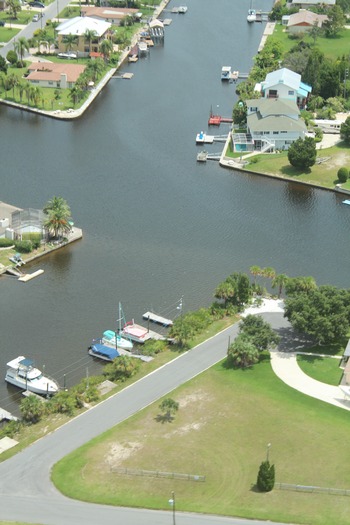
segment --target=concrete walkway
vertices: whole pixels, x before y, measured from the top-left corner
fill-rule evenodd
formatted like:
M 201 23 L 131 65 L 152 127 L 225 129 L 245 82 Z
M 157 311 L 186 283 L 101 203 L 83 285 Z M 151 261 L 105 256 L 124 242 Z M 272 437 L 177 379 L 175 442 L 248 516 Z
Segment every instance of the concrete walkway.
M 274 372 L 282 381 L 292 388 L 301 392 L 304 394 L 344 409 L 350 411 L 350 387 L 346 387 L 332 386 L 313 379 L 302 371 L 297 362 L 297 354 L 305 352 L 289 351 L 281 351 L 277 349 L 270 352 L 271 358 L 271 365 Z M 284 312 L 284 304 L 282 300 L 264 299 L 260 306 L 251 306 L 244 311 L 243 317 L 249 314 L 271 313 Z

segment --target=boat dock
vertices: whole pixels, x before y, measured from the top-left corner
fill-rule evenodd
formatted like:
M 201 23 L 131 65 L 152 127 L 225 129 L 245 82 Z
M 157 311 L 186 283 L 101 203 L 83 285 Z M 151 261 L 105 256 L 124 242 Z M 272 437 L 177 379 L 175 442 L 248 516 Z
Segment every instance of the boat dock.
M 197 154 L 197 161 L 200 162 L 205 162 L 208 160 L 214 160 L 219 161 L 221 157 L 221 155 L 223 154 L 219 153 L 212 154 L 208 153 L 205 149 Z
M 165 327 L 171 326 L 173 325 L 173 321 L 169 319 L 163 317 L 157 314 L 148 311 L 143 314 L 143 319 L 154 322 L 154 323 L 159 324 Z
M 44 273 L 44 270 L 40 269 L 30 274 L 25 274 L 18 278 L 18 281 L 25 282 L 26 282 Z
M 227 138 L 227 134 L 223 135 L 218 135 L 212 136 L 214 135 L 208 135 L 202 131 L 196 135 L 196 144 L 211 144 L 215 142 L 226 142 Z
M 11 414 L 11 413 L 0 407 L 0 421 L 12 421 L 10 420 L 16 421 L 19 419 Z
M 233 119 L 228 117 L 223 117 L 219 115 L 215 115 L 211 114 L 209 117 L 208 121 L 208 125 L 215 125 L 220 126 L 221 123 L 233 123 Z

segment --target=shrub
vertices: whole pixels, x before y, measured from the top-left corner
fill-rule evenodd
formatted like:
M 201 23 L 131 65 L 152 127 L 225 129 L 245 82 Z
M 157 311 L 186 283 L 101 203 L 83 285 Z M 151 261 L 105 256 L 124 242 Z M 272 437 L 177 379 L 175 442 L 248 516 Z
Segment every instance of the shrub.
M 347 182 L 349 176 L 349 172 L 347 168 L 343 167 L 339 169 L 337 173 L 338 179 L 341 183 L 343 183 Z
M 258 475 L 257 480 L 257 486 L 260 491 L 264 492 L 268 492 L 272 490 L 274 486 L 275 482 L 275 470 L 274 465 L 270 465 L 269 460 L 262 462 L 260 466 Z
M 146 341 L 143 347 L 142 352 L 144 355 L 151 356 L 156 355 L 162 352 L 166 349 L 167 345 L 165 341 L 159 340 L 155 340 L 149 339 L 151 340 Z
M 33 249 L 35 249 L 39 248 L 41 244 L 42 236 L 40 233 L 36 233 L 32 232 L 34 233 L 27 233 L 22 235 L 22 239 L 31 241 L 33 246 Z
M 16 250 L 20 253 L 30 253 L 33 249 L 33 245 L 32 241 L 28 240 L 22 240 L 18 241 L 15 241 L 15 246 Z
M 6 57 L 9 63 L 13 65 L 17 63 L 18 59 L 17 53 L 13 50 L 9 50 L 6 56 Z
M 0 238 L 0 247 L 7 247 L 12 246 L 14 245 L 14 241 L 10 239 L 4 238 Z

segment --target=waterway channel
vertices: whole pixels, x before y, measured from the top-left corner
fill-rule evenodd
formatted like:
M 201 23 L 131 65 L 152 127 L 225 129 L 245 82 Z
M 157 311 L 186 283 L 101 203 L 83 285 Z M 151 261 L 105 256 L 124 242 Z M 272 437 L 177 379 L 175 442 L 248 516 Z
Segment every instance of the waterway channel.
M 336 194 L 221 168 L 217 162 L 196 163 L 195 135 L 206 127 L 210 109 L 229 117 L 236 98 L 234 84 L 221 83 L 220 74 L 222 65 L 231 65 L 234 70 L 248 71 L 262 35 L 264 24 L 246 24 L 248 2 L 235 0 L 188 0 L 186 15 L 165 14 L 174 20 L 166 30 L 165 45 L 153 48 L 148 57 L 124 68 L 135 75 L 132 80 L 113 79 L 82 118 L 73 122 L 61 122 L 0 106 L 0 121 L 2 174 L 0 200 L 22 207 L 40 208 L 54 195 L 65 197 L 71 207 L 75 224 L 84 230 L 84 239 L 32 265 L 33 270 L 43 268 L 45 274 L 23 285 L 10 276 L 0 278 L 0 298 L 1 304 L 0 407 L 16 411 L 19 394 L 3 382 L 7 361 L 21 354 L 35 359 L 38 366 L 62 382 L 65 373 L 68 386 L 86 374 L 101 369 L 87 354 L 87 345 L 104 330 L 113 327 L 117 317 L 118 301 L 122 302 L 126 317 L 140 321 L 142 313 L 152 308 L 160 314 L 173 317 L 180 297 L 184 295 L 184 311 L 211 304 L 214 287 L 233 271 L 248 272 L 251 265 L 270 266 L 289 275 L 314 275 L 318 282 L 348 287 L 350 211 Z M 258 7 L 266 12 L 271 6 L 271 0 L 260 0 Z M 228 132 L 228 125 L 222 125 L 218 133 Z M 221 150 L 222 144 L 215 144 L 211 150 Z

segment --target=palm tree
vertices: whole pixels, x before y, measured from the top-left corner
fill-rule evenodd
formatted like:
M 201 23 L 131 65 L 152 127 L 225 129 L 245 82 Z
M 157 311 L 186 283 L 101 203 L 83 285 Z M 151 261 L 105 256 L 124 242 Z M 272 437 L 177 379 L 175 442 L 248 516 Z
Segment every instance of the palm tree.
M 288 280 L 288 276 L 285 274 L 279 274 L 274 277 L 272 283 L 272 288 L 278 287 L 278 298 L 280 298 L 281 297 L 283 288 L 286 284 Z
M 254 285 L 256 285 L 256 277 L 261 275 L 262 270 L 261 269 L 260 267 L 255 265 L 256 266 L 252 266 L 249 268 L 250 272 L 254 277 Z
M 85 41 L 88 42 L 89 46 L 89 56 L 91 53 L 91 44 L 94 39 L 98 36 L 95 30 L 91 29 L 86 29 L 85 33 L 84 34 Z
M 103 55 L 104 59 L 107 61 L 110 56 L 110 55 L 113 50 L 113 45 L 111 41 L 106 39 L 102 41 L 100 45 L 100 51 Z
M 25 51 L 29 51 L 29 44 L 26 38 L 22 37 L 20 37 L 15 43 L 14 45 L 15 51 L 19 54 L 21 62 L 22 64 L 23 62 L 23 58 Z
M 262 269 L 261 274 L 262 276 L 270 279 L 274 279 L 276 275 L 276 271 L 271 267 L 267 267 Z
M 70 208 L 66 200 L 61 197 L 54 197 L 48 201 L 43 210 L 47 217 L 44 222 L 44 226 L 50 234 L 53 233 L 54 238 L 59 238 L 62 234 L 70 232 L 71 226 L 70 221 L 71 217 L 71 213 Z
M 20 101 L 22 104 L 23 94 L 26 90 L 28 82 L 24 80 L 21 79 L 18 84 L 17 86 L 19 93 L 20 99 Z
M 19 78 L 17 75 L 13 74 L 12 74 L 7 77 L 7 83 L 8 89 L 11 89 L 12 87 L 13 93 L 13 99 L 15 99 L 15 88 L 18 84 L 19 82 Z
M 102 60 L 98 58 L 90 62 L 89 63 L 86 69 L 86 72 L 90 75 L 91 73 L 91 80 L 96 81 L 97 76 L 104 70 L 105 66 Z
M 66 34 L 63 39 L 63 43 L 65 44 L 65 48 L 67 52 L 71 51 L 74 46 L 77 45 L 77 41 L 78 39 L 76 35 L 70 34 Z

